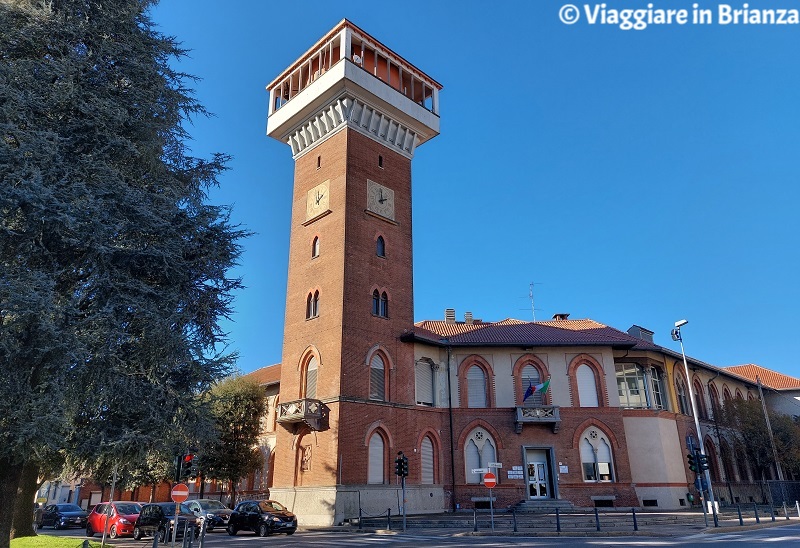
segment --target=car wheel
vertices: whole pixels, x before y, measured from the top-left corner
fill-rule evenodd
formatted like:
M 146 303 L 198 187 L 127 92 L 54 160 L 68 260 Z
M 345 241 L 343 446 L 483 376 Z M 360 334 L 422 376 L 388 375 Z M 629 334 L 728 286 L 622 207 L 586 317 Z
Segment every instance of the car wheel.
M 295 530 L 289 530 L 291 531 L 287 531 L 287 535 L 291 535 L 295 533 Z
M 226 529 L 227 533 L 231 536 L 235 536 L 237 534 L 237 530 L 235 526 L 232 525 L 234 524 L 229 524 Z
M 109 535 L 111 539 L 115 539 L 118 538 L 117 527 L 116 525 L 112 525 L 111 529 L 110 527 Z
M 94 536 L 94 532 L 90 524 L 87 524 L 86 529 L 86 536 L 88 537 L 92 537 Z
M 59 522 L 57 521 L 55 521 L 53 525 L 53 528 L 57 530 L 61 529 L 61 526 Z
M 141 529 L 138 526 L 134 528 L 133 534 L 133 538 L 136 540 L 141 540 L 143 536 Z
M 267 525 L 268 524 L 261 524 L 258 529 L 258 533 L 261 537 L 265 537 L 269 535 L 269 529 Z

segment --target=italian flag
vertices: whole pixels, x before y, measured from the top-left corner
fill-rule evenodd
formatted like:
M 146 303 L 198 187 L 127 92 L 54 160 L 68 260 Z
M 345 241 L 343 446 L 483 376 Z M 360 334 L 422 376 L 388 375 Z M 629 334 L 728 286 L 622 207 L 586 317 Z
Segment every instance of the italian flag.
M 549 377 L 547 380 L 540 384 L 535 385 L 534 388 L 534 392 L 541 392 L 542 394 L 546 393 L 549 387 L 550 379 Z

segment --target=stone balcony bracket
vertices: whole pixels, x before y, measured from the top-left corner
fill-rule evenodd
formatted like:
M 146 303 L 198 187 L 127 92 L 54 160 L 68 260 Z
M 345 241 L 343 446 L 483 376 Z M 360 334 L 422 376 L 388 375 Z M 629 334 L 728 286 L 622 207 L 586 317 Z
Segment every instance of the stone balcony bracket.
M 524 424 L 552 424 L 553 432 L 558 433 L 561 420 L 558 406 L 537 405 L 539 406 L 524 406 L 515 408 L 515 432 L 520 435 Z
M 281 424 L 289 430 L 294 423 L 304 423 L 311 429 L 317 431 L 322 430 L 325 407 L 320 400 L 312 399 L 301 399 L 279 404 L 278 411 L 277 422 Z

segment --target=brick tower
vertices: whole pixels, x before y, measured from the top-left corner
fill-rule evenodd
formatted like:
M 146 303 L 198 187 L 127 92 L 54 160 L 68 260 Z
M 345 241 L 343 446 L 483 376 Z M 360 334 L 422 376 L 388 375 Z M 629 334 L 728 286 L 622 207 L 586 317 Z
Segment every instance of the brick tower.
M 305 524 L 330 524 L 358 514 L 358 508 L 378 512 L 396 506 L 396 487 L 392 463 L 398 450 L 416 447 L 421 421 L 431 428 L 441 428 L 441 413 L 420 414 L 415 401 L 414 346 L 400 342 L 400 335 L 413 327 L 411 163 L 416 147 L 439 133 L 438 83 L 347 20 L 343 20 L 269 85 L 268 135 L 291 146 L 295 167 L 288 279 L 280 388 L 272 496 L 295 509 Z M 409 497 L 419 496 L 421 504 L 442 507 L 441 493 L 415 493 L 412 487 Z

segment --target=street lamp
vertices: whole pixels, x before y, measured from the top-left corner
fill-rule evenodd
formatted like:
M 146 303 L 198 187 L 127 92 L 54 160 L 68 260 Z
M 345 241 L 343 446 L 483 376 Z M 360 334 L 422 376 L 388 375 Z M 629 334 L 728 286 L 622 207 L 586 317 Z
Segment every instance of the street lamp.
M 700 454 L 706 456 L 700 428 L 696 402 L 694 397 L 692 384 L 684 348 L 681 335 L 680 328 L 688 323 L 688 320 L 684 319 L 675 322 L 675 327 L 671 333 L 673 340 L 680 342 L 681 350 L 688 387 L 689 396 L 697 434 Z M 712 509 L 715 527 L 718 526 L 718 518 L 709 470 L 707 467 L 703 472 L 708 489 L 709 499 Z

